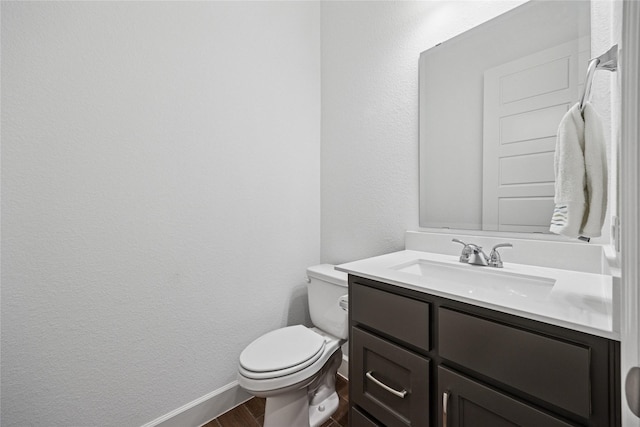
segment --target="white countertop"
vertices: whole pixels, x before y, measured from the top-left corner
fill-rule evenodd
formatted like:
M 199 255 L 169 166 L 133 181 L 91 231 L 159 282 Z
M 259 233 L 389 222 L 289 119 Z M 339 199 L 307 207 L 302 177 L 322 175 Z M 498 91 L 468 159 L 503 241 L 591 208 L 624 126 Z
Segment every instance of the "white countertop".
M 414 290 L 479 306 L 615 340 L 620 340 L 619 323 L 614 306 L 615 296 L 620 294 L 613 288 L 619 284 L 610 275 L 598 274 L 504 262 L 504 268 L 482 267 L 460 263 L 457 256 L 411 250 L 405 250 L 388 254 L 343 264 L 336 266 L 336 270 Z M 522 295 L 490 289 L 482 284 L 482 280 L 462 286 L 458 283 L 450 282 L 442 278 L 434 278 L 397 270 L 397 266 L 409 263 L 416 260 L 425 260 L 445 264 L 457 269 L 478 269 L 478 274 L 501 274 L 526 275 L 555 280 L 549 292 L 538 295 Z

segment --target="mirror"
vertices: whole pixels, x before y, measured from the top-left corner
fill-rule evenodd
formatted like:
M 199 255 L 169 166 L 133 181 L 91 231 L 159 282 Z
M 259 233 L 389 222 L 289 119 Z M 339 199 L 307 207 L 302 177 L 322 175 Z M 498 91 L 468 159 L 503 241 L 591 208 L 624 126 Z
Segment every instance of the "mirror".
M 590 1 L 531 1 L 421 53 L 420 61 L 420 227 L 547 233 L 553 209 L 554 181 L 553 157 L 558 124 L 570 106 L 579 101 L 590 53 Z

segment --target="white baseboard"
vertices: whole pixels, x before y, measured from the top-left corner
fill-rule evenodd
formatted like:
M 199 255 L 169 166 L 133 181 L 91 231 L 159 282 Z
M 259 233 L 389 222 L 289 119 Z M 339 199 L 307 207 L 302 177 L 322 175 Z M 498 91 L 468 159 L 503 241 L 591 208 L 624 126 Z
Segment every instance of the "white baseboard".
M 343 354 L 342 361 L 340 366 L 338 370 L 338 374 L 339 374 L 347 380 L 348 380 L 349 376 L 348 377 L 349 372 L 348 363 L 348 356 Z
M 220 415 L 250 399 L 252 396 L 240 387 L 237 381 L 233 382 L 201 397 L 144 425 L 141 427 L 196 427 L 201 426 Z
M 220 415 L 249 400 L 252 396 L 240 387 L 237 381 L 233 382 L 201 397 L 142 426 L 140 427 L 195 427 L 202 426 Z M 348 356 L 343 354 L 343 359 L 337 373 L 348 380 Z

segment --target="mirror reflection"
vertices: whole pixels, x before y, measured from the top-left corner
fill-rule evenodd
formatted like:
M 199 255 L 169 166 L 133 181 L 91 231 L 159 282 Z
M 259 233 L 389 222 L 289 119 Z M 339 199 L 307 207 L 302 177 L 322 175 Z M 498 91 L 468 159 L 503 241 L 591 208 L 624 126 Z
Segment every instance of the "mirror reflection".
M 553 158 L 558 124 L 568 109 L 579 100 L 590 54 L 590 6 L 588 1 L 534 1 L 525 4 L 422 53 L 420 57 L 420 226 L 429 227 L 500 231 L 547 232 L 553 209 L 554 181 Z

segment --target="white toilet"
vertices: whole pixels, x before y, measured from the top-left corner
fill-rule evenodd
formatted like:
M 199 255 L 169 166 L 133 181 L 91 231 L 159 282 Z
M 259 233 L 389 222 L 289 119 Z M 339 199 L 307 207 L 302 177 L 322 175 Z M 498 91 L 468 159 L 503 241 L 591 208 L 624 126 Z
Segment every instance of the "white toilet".
M 289 326 L 269 332 L 255 340 L 244 349 L 239 358 L 238 380 L 241 387 L 256 396 L 266 398 L 264 427 L 318 427 L 336 411 L 339 401 L 335 388 L 336 374 L 342 360 L 341 345 L 345 343 L 348 336 L 347 307 L 347 274 L 333 270 L 333 265 L 324 264 L 307 268 L 309 309 L 311 319 L 315 327 L 309 328 L 302 325 Z

